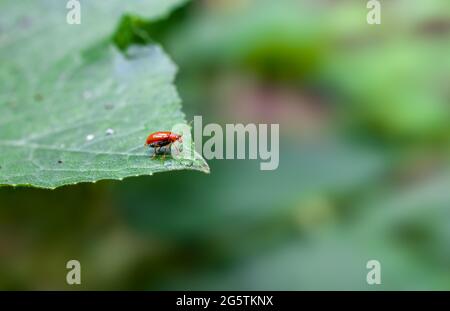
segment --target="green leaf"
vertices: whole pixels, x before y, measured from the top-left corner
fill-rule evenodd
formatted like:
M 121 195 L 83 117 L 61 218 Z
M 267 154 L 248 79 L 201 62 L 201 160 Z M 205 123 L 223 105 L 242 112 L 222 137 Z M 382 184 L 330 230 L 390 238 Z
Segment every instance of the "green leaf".
M 177 68 L 159 46 L 130 47 L 126 55 L 119 52 L 113 45 L 110 39 L 122 14 L 137 12 L 150 19 L 161 18 L 172 8 L 183 1 L 97 1 L 81 2 L 81 25 L 69 25 L 66 21 L 66 2 L 40 0 L 18 1 L 2 0 L 0 4 L 0 97 L 0 185 L 27 185 L 50 188 L 82 182 L 93 182 L 104 179 L 121 179 L 131 176 L 147 175 L 168 170 L 190 169 L 208 172 L 209 168 L 203 159 L 197 154 L 190 160 L 151 158 L 151 152 L 144 147 L 145 138 L 152 131 L 169 130 L 176 124 L 185 122 L 178 96 L 173 83 Z

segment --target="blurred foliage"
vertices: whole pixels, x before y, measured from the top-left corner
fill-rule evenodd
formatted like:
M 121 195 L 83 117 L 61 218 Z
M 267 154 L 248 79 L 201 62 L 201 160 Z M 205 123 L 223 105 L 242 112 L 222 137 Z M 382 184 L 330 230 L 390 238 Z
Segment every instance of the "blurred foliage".
M 182 17 L 169 18 L 155 36 L 147 26 L 134 21 L 143 44 L 148 38 L 161 42 L 180 67 L 177 83 L 188 115 L 202 115 L 205 123 L 281 123 L 280 167 L 275 171 L 262 173 L 256 160 L 210 160 L 212 175 L 176 172 L 151 178 L 139 178 L 59 189 L 53 192 L 24 189 L 0 189 L 0 286 L 4 288 L 71 288 L 65 284 L 65 262 L 73 257 L 82 261 L 83 289 L 349 289 L 365 290 L 450 289 L 450 217 L 449 122 L 450 8 L 447 0 L 419 1 L 382 1 L 382 25 L 367 25 L 365 1 L 277 1 L 212 0 L 191 2 L 182 8 Z M 371 259 L 380 260 L 382 269 L 382 286 L 369 286 L 366 282 L 366 262 Z

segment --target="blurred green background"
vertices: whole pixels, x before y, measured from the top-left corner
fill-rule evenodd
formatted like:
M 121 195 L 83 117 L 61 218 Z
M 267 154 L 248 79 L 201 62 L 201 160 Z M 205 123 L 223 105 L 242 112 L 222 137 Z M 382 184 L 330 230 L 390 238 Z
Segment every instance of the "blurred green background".
M 191 2 L 175 11 L 169 18 L 156 24 L 125 16 L 119 26 L 140 29 L 129 38 L 116 38 L 117 46 L 124 48 L 131 42 L 147 42 L 149 38 L 161 44 L 179 67 L 176 84 L 189 120 L 201 114 L 204 123 L 280 123 L 280 165 L 276 171 L 259 171 L 259 160 L 211 160 L 211 175 L 193 172 L 172 172 L 114 182 L 110 181 L 59 188 L 53 191 L 24 188 L 0 187 L 0 289 L 131 289 L 338 290 L 450 290 L 450 3 L 446 0 L 406 0 L 382 1 L 382 25 L 367 25 L 366 1 L 321 1 L 209 0 Z M 82 286 L 66 285 L 66 261 L 76 259 L 81 262 Z M 366 283 L 366 262 L 376 258 L 381 264 L 382 285 L 370 286 Z

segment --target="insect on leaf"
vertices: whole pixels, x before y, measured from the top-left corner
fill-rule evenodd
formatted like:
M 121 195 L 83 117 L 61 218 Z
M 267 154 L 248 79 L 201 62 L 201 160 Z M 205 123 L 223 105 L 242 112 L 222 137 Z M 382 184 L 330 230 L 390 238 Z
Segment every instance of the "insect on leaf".
M 0 185 L 28 185 L 37 187 L 50 188 L 82 182 L 93 182 L 104 179 L 122 179 L 129 176 L 150 175 L 156 172 L 185 169 L 208 172 L 209 168 L 205 161 L 197 154 L 190 160 L 151 158 L 151 151 L 144 147 L 145 138 L 153 131 L 170 130 L 176 124 L 186 122 L 181 109 L 181 103 L 173 83 L 177 68 L 159 45 L 133 46 L 124 54 L 114 47 L 110 39 L 122 14 L 136 12 L 150 19 L 161 18 L 182 1 L 155 0 L 151 1 L 113 1 L 93 0 L 81 3 L 81 24 L 69 24 L 66 20 L 67 10 L 65 1 L 27 0 L 22 1 L 2 0 L 0 7 Z

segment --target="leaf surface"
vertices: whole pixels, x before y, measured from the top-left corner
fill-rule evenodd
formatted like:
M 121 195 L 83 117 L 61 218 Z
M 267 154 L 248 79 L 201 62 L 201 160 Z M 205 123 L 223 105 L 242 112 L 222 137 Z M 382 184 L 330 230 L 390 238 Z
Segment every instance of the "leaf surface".
M 2 0 L 0 7 L 0 185 L 27 185 L 50 188 L 82 182 L 93 182 L 104 179 L 122 179 L 129 176 L 150 175 L 156 172 L 184 169 L 210 171 L 206 163 L 197 153 L 192 159 L 178 160 L 170 158 L 151 158 L 151 151 L 144 147 L 145 138 L 151 131 L 170 130 L 176 124 L 185 123 L 184 115 L 181 111 L 181 103 L 173 83 L 176 72 L 176 66 L 158 45 L 131 47 L 125 55 L 117 50 L 110 39 L 122 14 L 138 13 L 149 19 L 161 18 L 168 14 L 169 10 L 184 1 L 98 1 L 81 2 L 81 25 L 71 25 L 66 22 L 66 2 L 39 0 L 16 1 Z

